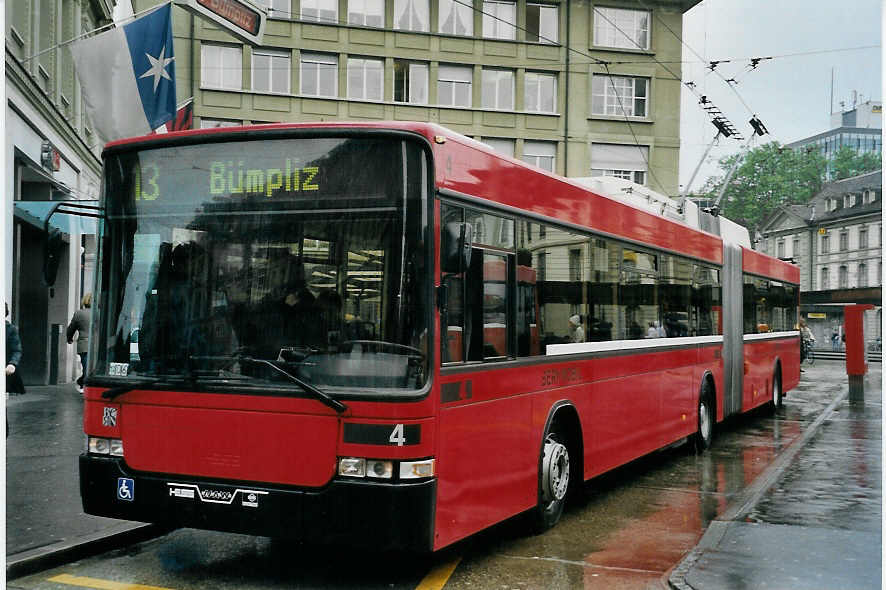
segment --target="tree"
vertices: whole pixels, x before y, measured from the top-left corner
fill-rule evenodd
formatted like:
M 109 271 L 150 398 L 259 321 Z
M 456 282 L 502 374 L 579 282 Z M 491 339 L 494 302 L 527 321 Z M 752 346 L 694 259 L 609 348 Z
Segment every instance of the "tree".
M 724 193 L 720 208 L 724 216 L 752 230 L 780 206 L 806 203 L 820 190 L 825 179 L 826 161 L 818 150 L 795 150 L 781 146 L 778 142 L 771 142 L 748 151 L 741 161 Z M 741 154 L 734 154 L 723 158 L 719 162 L 723 175 L 709 178 L 702 190 L 707 198 L 715 200 L 729 171 Z
M 842 146 L 835 154 L 831 162 L 831 169 L 834 180 L 839 180 L 878 170 L 881 168 L 881 154 L 870 152 L 860 153 L 847 146 Z

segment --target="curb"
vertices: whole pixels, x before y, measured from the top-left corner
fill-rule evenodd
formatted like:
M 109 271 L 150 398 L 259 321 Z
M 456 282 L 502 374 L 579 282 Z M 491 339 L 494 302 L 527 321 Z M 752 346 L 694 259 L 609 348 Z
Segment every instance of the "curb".
M 6 581 L 15 579 L 84 558 L 132 544 L 152 539 L 171 531 L 174 527 L 152 524 L 137 524 L 127 523 L 114 526 L 108 529 L 68 541 L 62 541 L 12 555 L 6 556 Z
M 725 535 L 732 522 L 740 520 L 749 514 L 767 491 L 780 480 L 797 455 L 817 433 L 821 426 L 847 397 L 849 392 L 846 388 L 840 392 L 803 433 L 800 438 L 785 451 L 762 473 L 729 504 L 724 512 L 712 521 L 696 546 L 671 572 L 666 579 L 671 589 L 678 590 L 693 590 L 685 580 L 686 575 L 706 550 L 716 547 Z

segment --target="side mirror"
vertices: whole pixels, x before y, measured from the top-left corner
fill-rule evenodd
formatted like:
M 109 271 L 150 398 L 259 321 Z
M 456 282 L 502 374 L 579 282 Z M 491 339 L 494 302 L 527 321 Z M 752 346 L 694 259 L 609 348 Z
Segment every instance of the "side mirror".
M 458 222 L 448 222 L 443 229 L 441 239 L 441 271 L 447 273 L 460 273 L 470 265 L 472 246 L 472 226 L 466 223 Z
M 60 265 L 65 243 L 61 232 L 58 229 L 52 228 L 43 233 L 43 275 L 44 281 L 47 287 L 51 287 L 55 284 L 58 269 Z

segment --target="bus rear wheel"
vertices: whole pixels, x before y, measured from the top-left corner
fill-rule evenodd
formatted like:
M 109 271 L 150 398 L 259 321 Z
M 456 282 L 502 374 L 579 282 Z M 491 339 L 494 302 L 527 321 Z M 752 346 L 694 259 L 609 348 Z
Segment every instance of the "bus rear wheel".
M 709 386 L 705 384 L 699 397 L 697 425 L 698 429 L 694 437 L 694 444 L 696 451 L 701 452 L 711 447 L 713 439 L 713 434 L 715 418 L 714 415 L 714 407 L 712 401 L 712 397 Z
M 537 533 L 543 532 L 553 527 L 559 520 L 564 509 L 567 492 L 569 487 L 570 467 L 569 448 L 564 444 L 565 438 L 558 431 L 552 431 L 546 435 L 540 460 L 539 485 L 539 500 L 537 506 L 531 512 L 533 530 Z
M 773 378 L 771 408 L 773 413 L 782 407 L 783 397 L 781 386 L 781 380 L 780 371 L 776 371 Z

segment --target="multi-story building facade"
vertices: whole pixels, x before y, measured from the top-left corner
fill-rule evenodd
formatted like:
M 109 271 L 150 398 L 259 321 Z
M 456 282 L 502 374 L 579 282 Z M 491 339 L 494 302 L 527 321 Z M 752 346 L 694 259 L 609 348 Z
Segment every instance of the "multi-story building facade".
M 54 286 L 48 288 L 42 275 L 43 220 L 56 201 L 97 199 L 100 185 L 100 163 L 98 155 L 102 142 L 92 130 L 83 108 L 82 94 L 68 50 L 60 44 L 109 22 L 114 0 L 16 0 L 5 3 L 6 43 L 5 75 L 6 109 L 4 211 L 5 236 L 4 251 L 5 285 L 4 298 L 9 304 L 11 320 L 19 326 L 24 352 L 20 369 L 26 384 L 72 381 L 80 367 L 75 348 L 65 343 L 63 330 L 91 282 L 94 248 L 93 230 L 75 220 L 53 217 L 52 222 L 63 234 L 62 260 Z
M 614 175 L 629 179 L 666 194 L 677 195 L 678 181 L 680 73 L 682 14 L 698 0 L 658 0 L 638 4 L 621 0 L 600 4 L 574 1 L 474 0 L 473 4 L 447 0 L 263 0 L 270 13 L 261 48 L 243 44 L 212 23 L 176 8 L 174 14 L 176 69 L 179 101 L 194 96 L 195 125 L 206 127 L 239 124 L 328 120 L 414 120 L 435 122 L 488 143 L 497 150 L 567 176 Z M 156 0 L 135 0 L 133 8 L 136 13 L 156 4 Z
M 801 267 L 801 314 L 807 317 L 819 343 L 829 339 L 836 327 L 839 333 L 842 322 L 842 305 L 854 302 L 868 302 L 882 285 L 882 172 L 877 171 L 827 184 L 808 204 L 782 207 L 762 225 L 759 248 L 769 255 L 792 259 Z M 880 337 L 879 320 L 869 326 L 869 337 Z
M 831 114 L 831 130 L 829 130 L 785 145 L 793 149 L 809 149 L 818 150 L 826 160 L 830 161 L 840 149 L 847 147 L 860 154 L 867 153 L 882 154 L 882 102 L 867 101 L 848 110 Z M 833 177 L 829 166 L 828 177 Z

